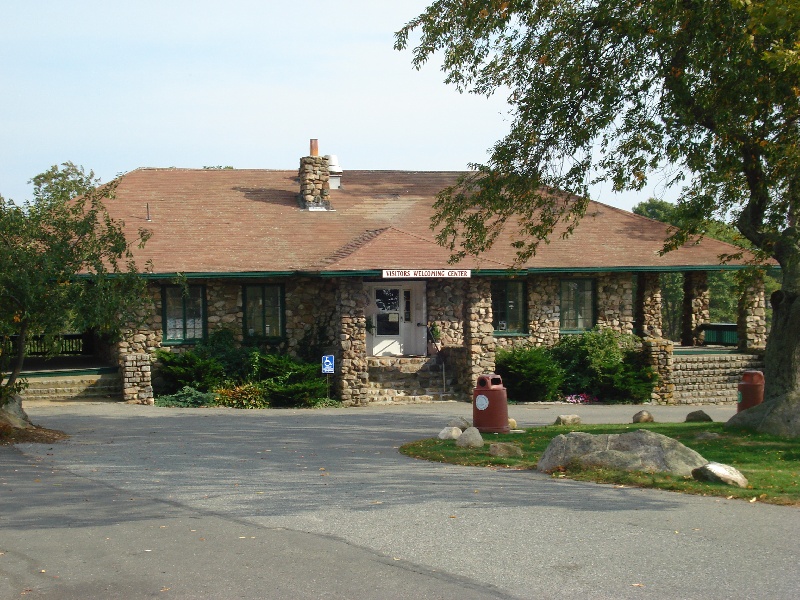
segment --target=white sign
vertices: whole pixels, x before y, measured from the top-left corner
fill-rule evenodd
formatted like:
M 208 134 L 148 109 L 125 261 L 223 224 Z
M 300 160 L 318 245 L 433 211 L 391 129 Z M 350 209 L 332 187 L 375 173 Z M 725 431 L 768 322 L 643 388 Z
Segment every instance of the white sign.
M 475 406 L 477 409 L 482 411 L 487 409 L 489 405 L 489 400 L 487 396 L 480 394 L 475 399 Z
M 326 355 L 322 357 L 322 374 L 334 374 L 335 372 L 334 368 L 335 362 L 334 355 Z
M 419 269 L 415 270 L 391 269 L 384 269 L 382 272 L 382 278 L 471 278 L 471 270 L 467 269 Z

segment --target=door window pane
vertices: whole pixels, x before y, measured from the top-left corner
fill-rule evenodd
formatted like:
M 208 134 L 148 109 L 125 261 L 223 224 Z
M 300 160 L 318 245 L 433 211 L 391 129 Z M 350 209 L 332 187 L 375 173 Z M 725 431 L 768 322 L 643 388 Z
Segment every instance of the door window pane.
M 560 326 L 562 330 L 584 330 L 591 329 L 594 325 L 594 288 L 593 281 L 588 279 L 561 280 L 560 319 Z
M 495 331 L 515 333 L 524 333 L 527 329 L 525 315 L 526 311 L 525 306 L 525 283 L 521 281 L 500 280 L 492 282 L 492 294 L 493 326 Z

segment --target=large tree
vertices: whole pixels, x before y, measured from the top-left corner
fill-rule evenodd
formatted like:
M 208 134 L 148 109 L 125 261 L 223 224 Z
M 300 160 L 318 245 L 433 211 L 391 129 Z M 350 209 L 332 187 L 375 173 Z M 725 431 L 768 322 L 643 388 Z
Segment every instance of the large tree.
M 774 319 L 766 356 L 766 398 L 762 406 L 742 412 L 735 423 L 765 431 L 800 436 L 800 248 L 800 66 L 800 0 L 438 0 L 396 34 L 396 48 L 405 49 L 414 35 L 413 63 L 417 68 L 440 53 L 447 83 L 478 94 L 507 93 L 512 117 L 508 133 L 494 146 L 486 164 L 473 165 L 475 172 L 440 194 L 435 221 L 440 241 L 453 249 L 455 257 L 486 250 L 503 227 L 514 226 L 520 260 L 526 260 L 552 233 L 569 234 L 586 211 L 589 186 L 596 181 L 611 181 L 616 190 L 640 190 L 655 177 L 678 192 L 682 226 L 666 244 L 669 249 L 706 233 L 715 219 L 733 223 L 758 253 L 776 259 L 783 271 L 782 289 L 772 295 Z
M 19 205 L 0 197 L 0 419 L 22 427 L 26 420 L 18 394 L 24 384 L 21 374 L 28 341 L 33 336 L 42 336 L 55 354 L 59 334 L 69 331 L 92 331 L 113 335 L 123 322 L 134 322 L 136 314 L 146 300 L 146 287 L 131 256 L 129 241 L 123 231 L 124 224 L 110 219 L 102 203 L 113 197 L 116 181 L 101 186 L 92 173 L 66 162 L 33 178 L 34 199 Z M 143 243 L 148 238 L 148 232 L 140 230 L 136 242 Z

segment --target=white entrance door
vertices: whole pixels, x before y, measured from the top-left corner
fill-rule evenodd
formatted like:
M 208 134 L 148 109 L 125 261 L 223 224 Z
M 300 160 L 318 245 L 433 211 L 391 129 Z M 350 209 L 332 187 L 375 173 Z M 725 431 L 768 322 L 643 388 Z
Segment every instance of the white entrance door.
M 365 314 L 371 323 L 367 341 L 373 356 L 425 355 L 426 351 L 425 286 L 425 282 L 406 282 L 400 283 L 389 282 L 377 284 L 368 284 L 371 302 Z

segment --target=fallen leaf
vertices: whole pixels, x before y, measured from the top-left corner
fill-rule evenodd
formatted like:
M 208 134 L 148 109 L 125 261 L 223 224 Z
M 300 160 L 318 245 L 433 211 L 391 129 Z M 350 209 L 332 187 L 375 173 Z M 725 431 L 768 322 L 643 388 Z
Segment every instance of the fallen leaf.
M 754 497 L 749 500 L 750 503 L 755 503 L 757 501 L 757 497 Z
M 638 583 L 634 583 L 636 584 L 631 584 L 633 588 L 634 587 L 645 587 L 644 584 Z

